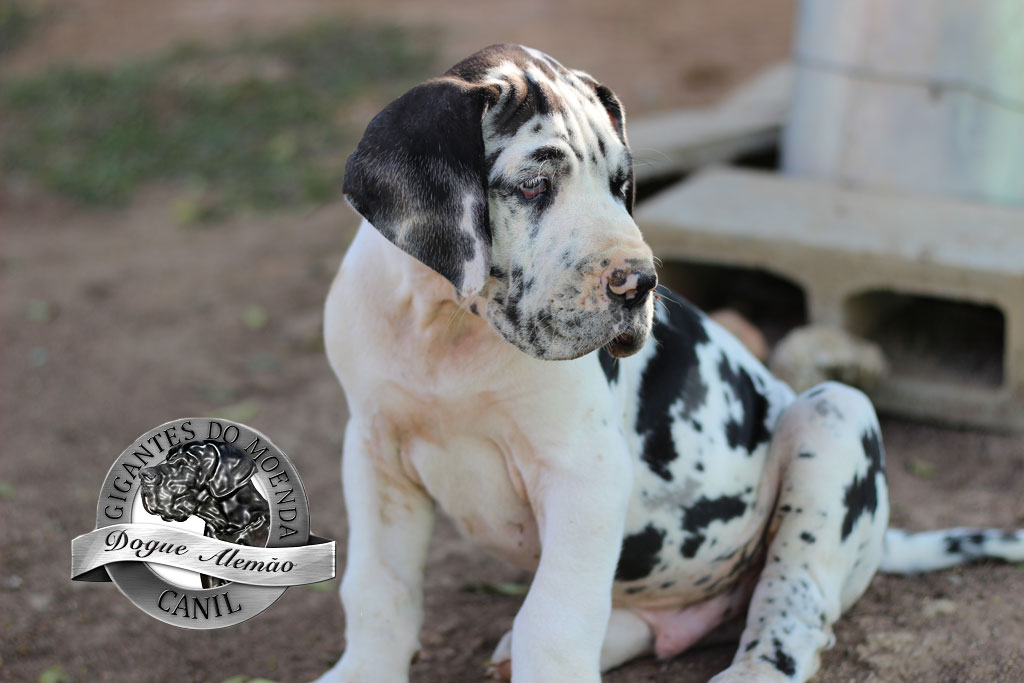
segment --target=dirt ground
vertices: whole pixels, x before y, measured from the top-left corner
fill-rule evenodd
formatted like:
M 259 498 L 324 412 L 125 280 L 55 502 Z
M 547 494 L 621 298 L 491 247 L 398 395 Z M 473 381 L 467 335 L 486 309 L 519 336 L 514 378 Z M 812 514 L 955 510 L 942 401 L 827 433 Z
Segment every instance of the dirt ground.
M 139 434 L 171 418 L 230 412 L 268 435 L 289 454 L 304 477 L 315 533 L 338 539 L 342 570 L 346 529 L 337 473 L 346 406 L 319 343 L 322 300 L 357 220 L 340 201 L 306 213 L 269 217 L 243 216 L 209 227 L 182 228 L 171 217 L 172 188 L 150 188 L 123 211 L 88 210 L 35 192 L 4 192 L 0 285 L 2 409 L 0 427 L 0 681 L 32 681 L 58 665 L 72 681 L 222 681 L 237 674 L 300 682 L 320 673 L 341 654 L 343 622 L 337 593 L 294 587 L 263 615 L 234 628 L 209 632 L 183 631 L 149 618 L 119 595 L 113 585 L 68 582 L 70 538 L 91 530 L 99 487 L 114 457 Z M 144 54 L 184 38 L 221 41 L 241 30 L 268 31 L 341 9 L 442 27 L 451 61 L 485 44 L 502 40 L 527 42 L 601 76 L 635 113 L 681 104 L 706 102 L 788 49 L 793 6 L 789 0 L 753 3 L 738 0 L 653 0 L 632 3 L 524 0 L 517 3 L 328 2 L 73 0 L 31 41 L 0 65 L 0 73 L 25 73 L 62 59 L 99 64 Z M 989 564 L 911 578 L 878 576 L 865 596 L 837 626 L 837 646 L 825 655 L 817 681 L 1024 681 L 1024 569 Z M 888 418 L 884 422 L 895 525 L 916 529 L 956 525 L 1024 526 L 1024 438 L 941 429 Z M 514 615 L 520 599 L 467 591 L 481 582 L 527 581 L 529 577 L 475 551 L 442 520 L 432 546 L 426 580 L 426 624 L 411 680 L 426 683 L 482 681 L 483 664 Z M 702 682 L 729 663 L 732 646 L 713 646 L 664 662 L 643 659 L 605 677 L 611 683 Z M 256 304 L 268 313 L 265 326 L 245 325 L 243 311 Z

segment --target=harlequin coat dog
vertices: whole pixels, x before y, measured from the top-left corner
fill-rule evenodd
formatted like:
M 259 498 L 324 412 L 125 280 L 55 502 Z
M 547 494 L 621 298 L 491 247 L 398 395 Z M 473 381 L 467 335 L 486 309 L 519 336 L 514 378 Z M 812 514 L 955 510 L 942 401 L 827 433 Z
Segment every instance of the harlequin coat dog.
M 530 48 L 496 44 L 398 98 L 374 118 L 349 161 L 343 189 L 350 204 L 365 218 L 330 291 L 325 316 L 326 351 L 347 395 L 351 418 L 346 430 L 342 470 L 350 533 L 341 595 L 347 618 L 345 655 L 321 680 L 384 683 L 406 681 L 422 621 L 422 576 L 436 502 L 465 535 L 499 557 L 536 573 L 522 607 L 493 656 L 497 669 L 518 682 L 597 682 L 601 672 L 649 652 L 665 658 L 682 652 L 727 619 L 748 614 L 735 660 L 715 681 L 803 681 L 815 674 L 820 651 L 833 643 L 831 625 L 863 593 L 877 568 L 910 571 L 951 564 L 980 555 L 1024 559 L 1024 535 L 956 530 L 907 537 L 887 531 L 888 509 L 882 442 L 871 402 L 855 389 L 829 382 L 796 397 L 716 323 L 668 292 L 657 293 L 653 256 L 633 219 L 633 174 L 622 105 L 606 86 Z

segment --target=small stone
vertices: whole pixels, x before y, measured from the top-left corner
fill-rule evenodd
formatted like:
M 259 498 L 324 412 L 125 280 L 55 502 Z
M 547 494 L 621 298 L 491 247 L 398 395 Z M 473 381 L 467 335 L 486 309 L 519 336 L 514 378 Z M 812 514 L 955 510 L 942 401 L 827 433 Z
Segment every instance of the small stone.
M 956 609 L 956 605 L 953 601 L 946 599 L 931 599 L 926 600 L 922 608 L 922 614 L 927 618 L 933 618 L 938 615 L 951 615 L 955 613 Z
M 42 611 L 49 607 L 52 602 L 52 596 L 48 594 L 38 593 L 33 593 L 28 596 L 29 605 L 34 609 L 38 611 Z

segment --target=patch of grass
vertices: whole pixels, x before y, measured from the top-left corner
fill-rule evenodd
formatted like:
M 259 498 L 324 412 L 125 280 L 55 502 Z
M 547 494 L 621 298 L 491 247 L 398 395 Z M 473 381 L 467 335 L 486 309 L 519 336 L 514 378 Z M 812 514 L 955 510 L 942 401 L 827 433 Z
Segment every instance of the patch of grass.
M 935 477 L 938 472 L 937 468 L 934 464 L 919 458 L 912 458 L 906 462 L 906 468 L 908 472 L 917 477 L 925 479 L 930 479 Z
M 433 72 L 434 52 L 432 36 L 395 27 L 333 20 L 267 39 L 245 39 L 226 50 L 184 45 L 159 58 L 104 70 L 64 66 L 35 76 L 0 82 L 0 102 L 5 112 L 3 159 L 6 174 L 20 174 L 54 191 L 92 204 L 117 205 L 127 202 L 142 183 L 159 180 L 183 183 L 188 189 L 173 211 L 184 224 L 218 219 L 243 207 L 265 210 L 321 202 L 339 194 L 344 161 L 366 122 L 349 116 L 355 106 L 368 100 L 382 103 Z
M 36 13 L 27 8 L 24 3 L 17 0 L 0 0 L 0 56 L 10 53 L 25 40 L 27 36 L 31 33 L 32 27 L 38 17 Z

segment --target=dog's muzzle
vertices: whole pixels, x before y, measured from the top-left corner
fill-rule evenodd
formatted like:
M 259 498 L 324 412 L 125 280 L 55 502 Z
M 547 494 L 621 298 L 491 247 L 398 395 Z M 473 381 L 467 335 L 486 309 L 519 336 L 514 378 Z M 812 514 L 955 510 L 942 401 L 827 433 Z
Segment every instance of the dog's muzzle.
M 650 317 L 644 309 L 658 283 L 657 275 L 654 269 L 641 266 L 609 269 L 602 276 L 607 296 L 613 307 L 619 307 L 626 323 L 625 329 L 619 332 L 604 348 L 614 357 L 620 358 L 636 354 L 645 344 L 650 331 Z
M 165 481 L 164 473 L 159 470 L 160 466 L 146 468 L 141 471 L 141 489 L 144 507 L 150 514 L 157 514 L 165 521 L 185 521 L 193 514 L 197 505 L 195 493 L 186 482 Z

